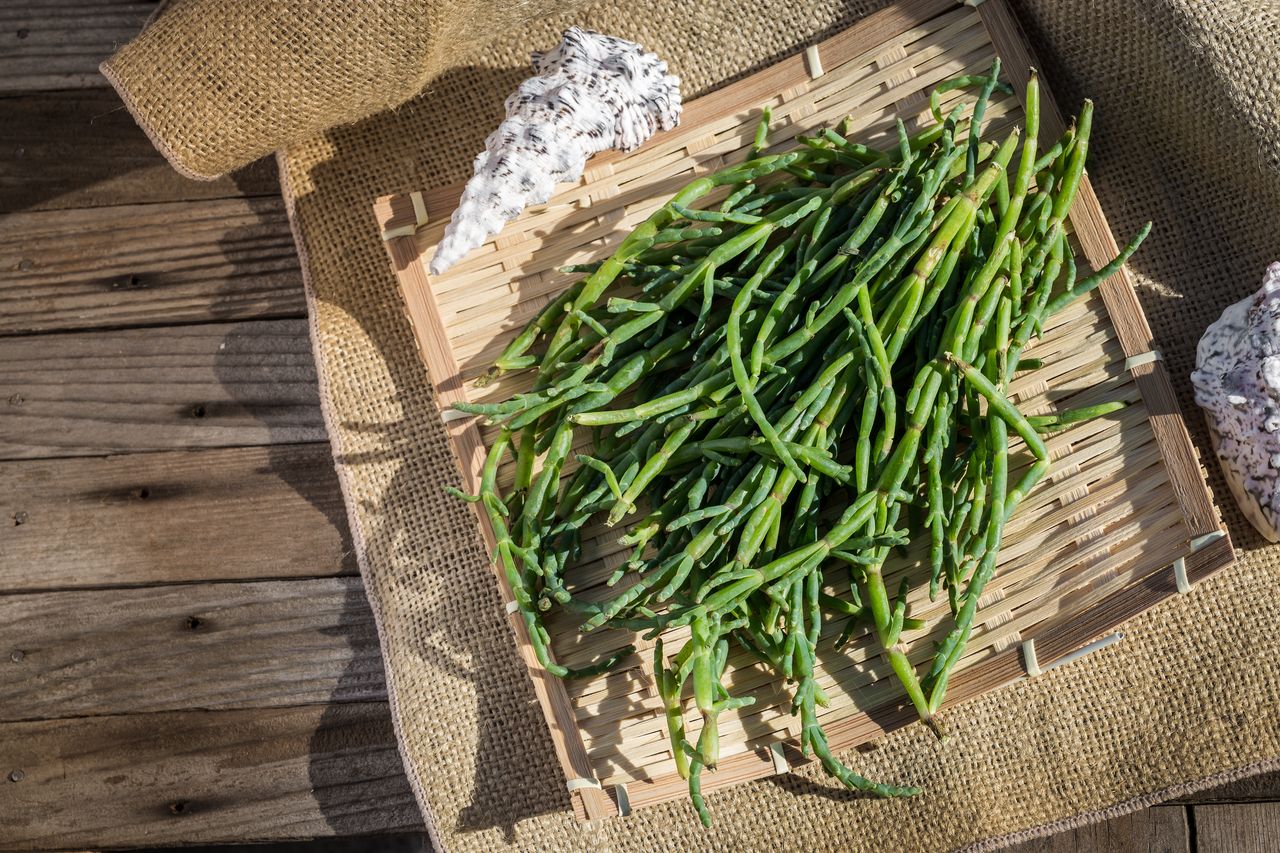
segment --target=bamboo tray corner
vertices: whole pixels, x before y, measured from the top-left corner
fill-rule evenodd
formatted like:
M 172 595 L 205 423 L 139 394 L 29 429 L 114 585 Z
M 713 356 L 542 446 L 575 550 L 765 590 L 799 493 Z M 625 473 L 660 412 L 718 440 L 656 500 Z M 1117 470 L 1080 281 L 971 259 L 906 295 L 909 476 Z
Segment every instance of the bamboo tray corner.
M 532 208 L 443 276 L 429 277 L 426 267 L 462 188 L 458 185 L 378 199 L 374 209 L 465 483 L 474 491 L 487 436 L 477 419 L 452 417 L 451 403 L 497 399 L 521 387 L 519 373 L 480 389 L 474 382 L 529 318 L 571 280 L 557 268 L 604 256 L 632 227 L 693 176 L 743 158 L 752 141 L 758 108 L 770 103 L 776 119 L 770 142 L 785 145 L 798 133 L 850 114 L 865 141 L 886 139 L 900 114 L 910 127 L 928 121 L 927 92 L 950 75 L 982 72 L 998 52 L 1017 94 L 994 102 L 988 113 L 993 133 L 1016 122 L 1033 58 L 1004 0 L 959 6 L 954 0 L 904 0 L 789 59 L 686 105 L 682 125 L 628 154 L 609 152 L 591 159 L 579 183 L 565 186 L 545 205 Z M 1033 349 L 1049 366 L 1018 377 L 1009 391 L 1028 412 L 1122 397 L 1132 404 L 1114 415 L 1055 434 L 1048 442 L 1056 466 L 1010 522 L 997 575 L 988 587 L 968 651 L 951 682 L 949 706 L 1078 655 L 1115 626 L 1231 563 L 1233 555 L 1142 311 L 1125 268 L 1084 301 L 1051 320 Z M 537 666 L 520 618 L 511 620 L 580 819 L 596 819 L 686 795 L 665 740 L 647 647 L 611 674 L 568 684 Z M 846 749 L 914 719 L 891 674 L 861 644 L 824 662 L 824 687 L 833 702 L 821 718 L 833 749 Z M 721 766 L 703 779 L 704 790 L 771 775 L 801 761 L 790 716 L 778 711 L 780 686 L 745 667 L 734 672 L 735 688 L 756 692 L 757 704 L 723 721 Z M 1116 255 L 1117 247 L 1086 177 L 1069 220 L 1080 258 L 1095 265 Z M 1047 89 L 1042 91 L 1042 132 L 1054 139 L 1064 127 Z M 556 655 L 567 662 L 580 652 L 571 633 L 551 628 Z M 946 604 L 912 600 L 913 613 L 929 620 Z M 609 569 L 612 555 L 602 538 L 592 560 Z M 934 637 L 922 628 L 909 647 L 925 651 Z M 620 648 L 632 639 L 616 632 L 601 642 Z M 512 597 L 504 577 L 494 573 L 507 601 Z

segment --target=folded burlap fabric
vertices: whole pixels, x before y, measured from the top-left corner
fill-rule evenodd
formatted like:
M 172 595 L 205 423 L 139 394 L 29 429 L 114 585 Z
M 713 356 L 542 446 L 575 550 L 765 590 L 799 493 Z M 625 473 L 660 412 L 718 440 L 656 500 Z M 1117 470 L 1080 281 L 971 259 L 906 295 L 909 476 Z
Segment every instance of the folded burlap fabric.
M 312 139 L 332 126 L 351 122 L 404 103 L 449 66 L 496 35 L 566 5 L 552 0 L 380 0 L 371 3 L 345 0 L 254 0 L 228 3 L 223 0 L 184 0 L 170 3 L 147 27 L 145 36 L 125 46 L 102 66 L 102 71 L 123 96 L 130 110 L 160 151 L 185 176 L 209 180 L 287 145 Z
M 575 823 L 539 709 L 515 650 L 470 509 L 442 493 L 456 470 L 369 207 L 376 196 L 458 181 L 502 113 L 501 101 L 525 73 L 528 50 L 552 44 L 570 23 L 636 40 L 668 59 L 691 98 L 845 26 L 881 3 L 813 0 L 598 2 L 514 27 L 525 12 L 478 1 L 348 4 L 321 25 L 291 5 L 248 0 L 217 12 L 207 0 L 184 0 L 108 66 L 135 110 L 175 161 L 202 175 L 222 171 L 276 144 L 304 267 L 324 405 L 368 593 L 379 621 L 388 681 L 406 768 L 436 842 L 451 850 L 618 850 L 940 850 L 997 844 L 1132 810 L 1172 795 L 1280 764 L 1280 551 L 1261 542 L 1232 505 L 1222 510 L 1242 553 L 1237 565 L 1124 626 L 1124 641 L 1072 665 L 999 690 L 948 713 L 945 745 L 916 725 L 849 760 L 872 777 L 909 778 L 926 792 L 907 801 L 864 800 L 845 792 L 813 768 L 711 794 L 716 829 L 706 832 L 681 801 L 589 826 Z M 1101 127 L 1090 172 L 1118 233 L 1154 218 L 1158 228 L 1133 263 L 1144 303 L 1202 454 L 1209 446 L 1186 381 L 1199 332 L 1227 302 L 1244 295 L 1276 250 L 1274 220 L 1280 195 L 1280 8 L 1253 0 L 1112 0 L 1023 0 L 1014 3 L 1062 104 L 1093 96 Z M 301 140 L 322 126 L 365 117 L 429 78 L 428 91 L 400 108 Z M 254 69 L 277 69 L 296 45 L 309 52 L 295 73 L 268 75 Z M 448 14 L 424 11 L 418 27 L 404 28 L 405 8 L 447 7 Z M 160 118 L 197 113 L 205 125 L 161 123 Z M 465 55 L 452 44 L 488 39 L 488 46 Z M 436 20 L 452 21 L 448 40 L 431 28 Z M 1216 493 L 1228 494 L 1215 467 L 1209 471 Z M 217 84 L 195 86 L 192 68 Z M 338 46 L 321 61 L 316 44 Z

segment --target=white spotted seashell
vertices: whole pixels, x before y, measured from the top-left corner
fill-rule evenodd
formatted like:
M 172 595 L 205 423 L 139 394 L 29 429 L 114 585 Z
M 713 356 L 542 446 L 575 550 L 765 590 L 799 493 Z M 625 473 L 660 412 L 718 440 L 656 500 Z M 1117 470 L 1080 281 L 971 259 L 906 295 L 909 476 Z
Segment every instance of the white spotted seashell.
M 558 183 L 578 180 L 590 155 L 611 148 L 634 150 L 659 129 L 668 130 L 678 125 L 682 106 L 678 78 L 667 74 L 666 63 L 633 42 L 573 27 L 564 33 L 561 43 L 551 51 L 532 54 L 535 76 L 524 81 L 505 102 L 507 117 L 486 140 L 486 149 L 477 156 L 474 173 L 431 260 L 430 272 L 442 273 L 520 214 L 526 206 L 547 202 Z
M 1228 307 L 1217 321 L 1208 327 L 1198 345 L 1195 371 L 1191 375 L 1196 401 L 1204 410 L 1213 434 L 1217 454 L 1230 488 L 1249 520 L 1271 541 L 1280 541 L 1280 334 L 1280 261 L 1269 266 L 1259 291 Z

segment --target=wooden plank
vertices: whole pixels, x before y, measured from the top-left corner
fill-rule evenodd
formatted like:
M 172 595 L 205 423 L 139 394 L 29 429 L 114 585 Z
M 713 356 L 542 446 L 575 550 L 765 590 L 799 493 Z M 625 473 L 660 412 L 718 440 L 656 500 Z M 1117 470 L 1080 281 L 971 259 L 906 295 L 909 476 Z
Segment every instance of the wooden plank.
M 1103 822 L 1085 826 L 1005 848 L 1006 853 L 1185 853 L 1191 849 L 1186 816 L 1183 807 L 1161 805 Z
M 1226 803 L 1241 803 L 1265 801 L 1280 801 L 1280 770 L 1249 777 L 1217 787 L 1187 795 L 1171 802 L 1193 804 Z
M 126 110 L 113 89 L 82 89 L 0 98 L 0 211 L 62 209 L 217 198 L 278 195 L 279 188 L 274 160 L 267 157 L 229 176 L 212 181 L 196 181 L 182 176 L 166 162 Z
M 328 444 L 311 444 L 134 454 L 97 458 L 15 461 L 0 464 L 0 526 L 4 527 L 0 580 L 0 592 L 27 591 L 201 581 L 324 576 L 356 573 L 356 564 L 343 503 Z
M 388 708 L 383 702 L 228 711 L 190 711 L 0 724 L 0 835 L 7 850 L 51 849 L 286 839 L 420 829 L 420 818 L 395 745 Z
M 0 657 L 7 674 L 0 682 L 0 722 L 170 710 L 262 707 L 386 699 L 385 684 L 376 631 L 362 585 L 356 577 L 248 583 L 225 583 L 0 596 Z
M 7 271 L 0 283 L 0 334 L 304 315 L 305 309 L 301 271 L 282 199 L 276 198 L 208 200 L 10 214 L 0 219 L 0 268 Z
M 121 451 L 309 442 L 325 440 L 307 325 L 303 320 L 276 320 L 0 339 L 0 459 L 104 454 Z
M 155 8 L 155 3 L 144 0 L 28 0 L 20 3 L 0 4 L 0 93 L 105 86 L 106 82 L 98 71 L 98 65 L 120 46 L 135 37 Z
M 260 844 L 244 844 L 182 847 L 182 853 L 374 853 L 433 853 L 434 849 L 428 836 L 424 832 L 411 833 L 382 834 L 371 836 L 353 836 Z
M 1280 848 L 1280 802 L 1193 806 L 1197 853 L 1273 853 Z

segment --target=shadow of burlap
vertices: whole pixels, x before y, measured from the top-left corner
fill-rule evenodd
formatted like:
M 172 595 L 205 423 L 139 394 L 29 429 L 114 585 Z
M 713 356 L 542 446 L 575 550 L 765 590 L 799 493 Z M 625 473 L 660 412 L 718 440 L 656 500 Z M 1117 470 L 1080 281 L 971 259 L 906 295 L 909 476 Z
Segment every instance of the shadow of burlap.
M 381 634 L 406 767 L 438 841 L 454 850 L 680 849 L 948 849 L 1057 822 L 1096 818 L 1280 756 L 1280 639 L 1272 629 L 1280 615 L 1280 551 L 1262 547 L 1233 508 L 1224 508 L 1234 537 L 1246 550 L 1239 565 L 1126 625 L 1124 642 L 1075 664 L 983 697 L 948 714 L 949 743 L 940 745 L 918 726 L 897 732 L 879 749 L 849 759 L 872 777 L 923 784 L 926 794 L 909 801 L 867 801 L 819 795 L 832 784 L 809 767 L 770 783 L 744 785 L 709 797 L 717 828 L 703 832 L 683 802 L 594 826 L 575 824 L 539 710 L 520 664 L 469 508 L 442 495 L 456 471 L 369 208 L 376 195 L 438 185 L 463 178 L 486 131 L 500 119 L 501 100 L 523 74 L 523 54 L 548 43 L 571 21 L 637 39 L 670 59 L 689 98 L 849 23 L 878 3 L 685 3 L 663 0 L 637 13 L 629 3 L 599 3 L 509 32 L 405 106 L 290 148 L 281 160 L 310 279 L 316 348 L 332 440 Z M 1277 17 L 1250 2 L 1027 0 L 1015 3 L 1066 109 L 1087 92 L 1099 102 L 1094 181 L 1119 234 L 1150 217 L 1158 230 L 1135 262 L 1142 296 L 1203 454 L 1209 451 L 1185 382 L 1198 333 L 1222 305 L 1252 290 L 1276 245 L 1275 216 L 1280 206 Z

